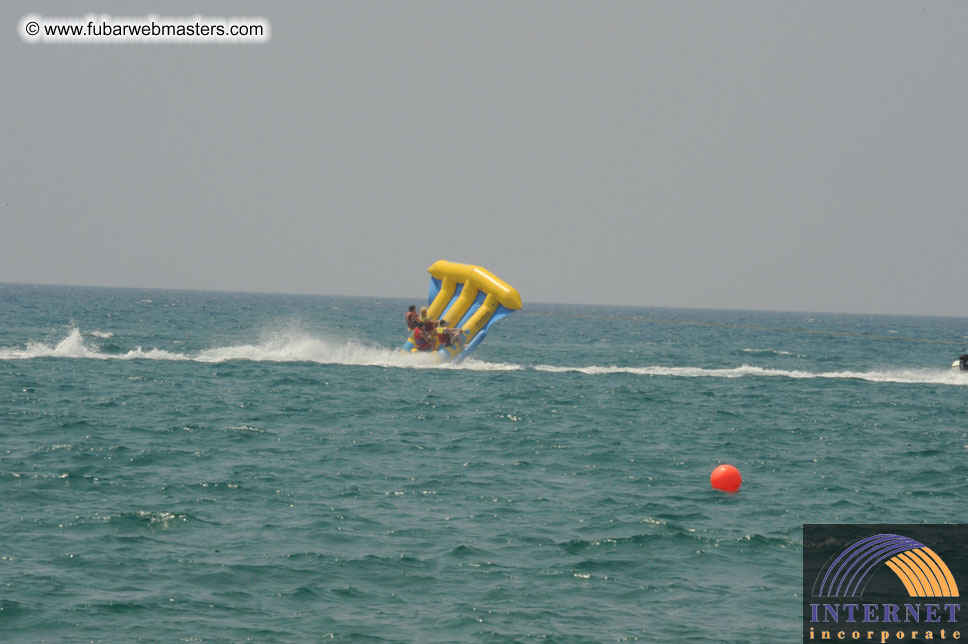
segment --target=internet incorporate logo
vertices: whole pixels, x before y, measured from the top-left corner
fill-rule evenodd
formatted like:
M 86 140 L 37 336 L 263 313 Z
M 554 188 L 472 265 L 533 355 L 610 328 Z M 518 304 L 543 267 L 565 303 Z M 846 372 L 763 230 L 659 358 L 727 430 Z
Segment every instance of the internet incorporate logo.
M 948 567 L 934 551 L 914 539 L 894 534 L 880 534 L 857 541 L 846 549 L 827 567 L 822 579 L 818 576 L 819 588 L 813 594 L 819 597 L 861 597 L 867 583 L 880 565 L 885 564 L 895 573 L 908 592 L 910 597 L 959 597 L 958 587 Z
M 806 524 L 804 530 L 804 641 L 918 642 L 940 640 L 961 640 L 961 603 L 950 600 L 960 598 L 956 577 L 966 573 L 968 565 L 968 526 L 919 524 L 898 526 L 838 524 Z M 945 559 L 926 543 L 942 549 Z

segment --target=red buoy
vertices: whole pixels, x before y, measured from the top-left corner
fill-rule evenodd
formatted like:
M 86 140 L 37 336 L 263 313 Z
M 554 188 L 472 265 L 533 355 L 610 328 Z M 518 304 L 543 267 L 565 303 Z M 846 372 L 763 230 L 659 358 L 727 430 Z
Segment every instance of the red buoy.
M 723 464 L 714 469 L 710 477 L 712 487 L 719 490 L 727 492 L 735 492 L 739 489 L 742 482 L 741 474 L 737 468 L 728 464 Z

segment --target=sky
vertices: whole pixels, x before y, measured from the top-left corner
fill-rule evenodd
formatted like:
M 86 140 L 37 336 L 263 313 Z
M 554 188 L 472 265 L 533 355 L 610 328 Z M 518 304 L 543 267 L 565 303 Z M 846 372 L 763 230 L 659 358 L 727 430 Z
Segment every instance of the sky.
M 517 288 L 526 302 L 968 316 L 964 287 L 968 208 L 968 3 L 960 1 L 571 1 L 567 0 L 266 2 L 14 2 L 0 9 L 0 282 L 412 297 L 426 294 L 428 266 L 439 258 L 484 266 Z M 18 21 L 28 15 L 262 16 L 271 24 L 271 41 L 260 45 L 31 45 L 19 38 Z

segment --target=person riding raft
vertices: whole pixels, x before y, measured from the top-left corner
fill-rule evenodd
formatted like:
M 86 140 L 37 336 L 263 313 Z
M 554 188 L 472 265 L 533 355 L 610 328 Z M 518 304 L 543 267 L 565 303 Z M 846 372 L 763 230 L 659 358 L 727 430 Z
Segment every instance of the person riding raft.
M 455 342 L 458 347 L 462 343 L 463 339 L 464 330 L 460 328 L 448 328 L 448 322 L 442 318 L 439 322 L 436 333 L 440 346 L 453 346 Z
M 451 346 L 455 338 L 459 340 L 463 330 L 446 328 L 447 324 L 445 320 L 437 321 L 429 317 L 427 307 L 422 307 L 419 314 L 417 314 L 415 305 L 410 305 L 406 317 L 408 328 L 412 330 L 413 343 L 418 351 L 430 351 L 440 346 Z M 446 327 L 443 331 L 437 331 L 438 325 Z
M 421 307 L 419 314 L 419 320 L 420 324 L 427 322 L 436 322 L 431 318 L 429 317 L 428 308 L 426 307 Z
M 429 351 L 434 348 L 435 333 L 432 325 L 430 321 L 424 321 L 413 330 L 413 339 L 414 345 L 418 351 Z
M 410 305 L 406 314 L 406 322 L 409 330 L 413 331 L 417 328 L 421 321 L 420 319 L 420 315 L 417 313 L 415 305 Z

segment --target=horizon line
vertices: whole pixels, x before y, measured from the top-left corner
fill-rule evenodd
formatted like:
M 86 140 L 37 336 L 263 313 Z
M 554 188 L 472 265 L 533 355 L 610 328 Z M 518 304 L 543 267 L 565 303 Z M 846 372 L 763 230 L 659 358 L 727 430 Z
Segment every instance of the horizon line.
M 719 311 L 832 315 L 876 316 L 891 317 L 929 317 L 963 319 L 968 319 L 968 314 L 918 313 L 879 313 L 848 311 L 826 311 L 802 309 L 749 308 L 745 307 L 712 307 L 652 304 L 648 305 L 636 304 L 620 304 L 596 302 L 554 302 L 533 300 L 532 304 L 558 306 L 593 306 L 623 308 L 658 309 L 676 309 L 700 311 Z M 318 297 L 374 298 L 408 300 L 408 297 L 370 294 L 354 295 L 298 291 L 275 291 L 201 288 L 129 286 L 55 283 L 43 282 L 10 282 L 0 281 L 0 286 L 20 286 L 107 289 L 201 293 L 228 293 L 254 295 L 282 295 Z M 522 312 L 528 308 L 526 301 Z

